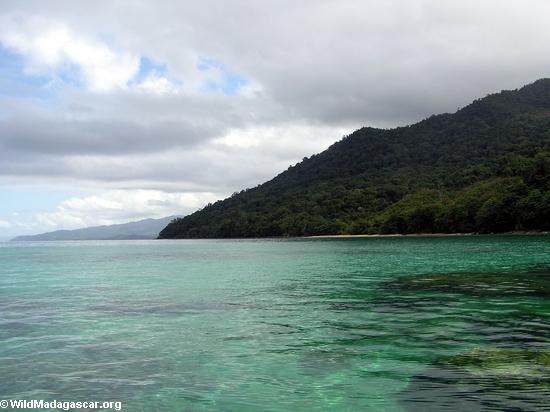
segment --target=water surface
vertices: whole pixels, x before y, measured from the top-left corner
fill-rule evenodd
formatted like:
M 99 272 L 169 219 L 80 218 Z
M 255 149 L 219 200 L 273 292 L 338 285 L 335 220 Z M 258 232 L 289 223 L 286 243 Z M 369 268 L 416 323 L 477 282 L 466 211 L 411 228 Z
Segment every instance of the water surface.
M 250 411 L 267 410 L 317 411 L 550 410 L 550 236 L 485 236 L 309 240 L 267 240 L 215 241 L 211 240 L 0 243 L 0 399 L 119 400 L 127 411 L 178 410 Z

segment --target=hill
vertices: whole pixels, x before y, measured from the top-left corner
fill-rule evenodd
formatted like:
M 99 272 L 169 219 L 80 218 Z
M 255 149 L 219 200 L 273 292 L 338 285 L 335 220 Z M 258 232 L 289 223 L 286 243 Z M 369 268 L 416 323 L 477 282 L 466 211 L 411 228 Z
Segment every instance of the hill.
M 343 138 L 325 151 L 304 160 L 262 185 L 242 191 L 183 218 L 176 219 L 160 232 L 159 238 L 203 238 L 293 236 L 332 234 L 466 232 L 490 233 L 517 230 L 549 230 L 550 223 L 550 79 L 541 79 L 518 90 L 504 91 L 481 98 L 453 114 L 434 115 L 413 125 L 391 129 L 362 128 Z
M 156 219 L 148 219 L 122 224 L 97 226 L 73 230 L 59 230 L 35 235 L 21 236 L 16 237 L 11 241 L 55 241 L 78 240 L 118 240 L 141 239 L 152 239 L 156 238 L 161 230 L 171 221 L 177 217 L 175 216 Z

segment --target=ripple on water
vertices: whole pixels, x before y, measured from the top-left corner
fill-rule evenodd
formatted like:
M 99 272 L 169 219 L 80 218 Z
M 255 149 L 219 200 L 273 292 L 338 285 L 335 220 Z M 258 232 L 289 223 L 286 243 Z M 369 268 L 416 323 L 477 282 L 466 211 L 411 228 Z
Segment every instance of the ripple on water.
M 157 300 L 155 301 L 124 301 L 108 302 L 90 305 L 86 308 L 92 312 L 116 315 L 174 315 L 178 315 L 186 313 L 206 311 L 220 311 L 241 309 L 247 306 L 230 303 L 206 301 L 200 301 L 180 303 L 167 303 Z

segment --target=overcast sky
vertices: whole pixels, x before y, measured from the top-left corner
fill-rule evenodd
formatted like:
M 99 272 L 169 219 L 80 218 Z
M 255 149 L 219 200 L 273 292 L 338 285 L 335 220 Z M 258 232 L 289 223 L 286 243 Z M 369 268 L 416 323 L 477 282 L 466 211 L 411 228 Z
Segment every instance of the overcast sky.
M 0 237 L 187 213 L 233 192 L 266 181 L 300 159 L 320 151 L 362 125 L 390 127 L 416 122 L 434 113 L 452 112 L 476 98 L 503 89 L 514 89 L 542 77 L 550 77 L 550 0 L 509 0 L 247 1 L 14 1 L 0 1 Z

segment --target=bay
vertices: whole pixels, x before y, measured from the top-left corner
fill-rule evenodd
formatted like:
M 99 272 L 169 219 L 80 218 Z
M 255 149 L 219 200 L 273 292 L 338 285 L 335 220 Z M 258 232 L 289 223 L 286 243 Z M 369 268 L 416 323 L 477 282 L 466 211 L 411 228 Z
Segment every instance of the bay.
M 550 236 L 517 236 L 411 237 L 340 239 L 24 242 L 0 243 L 0 399 L 18 399 L 122 401 L 124 410 L 305 411 L 548 410 L 550 405 Z

